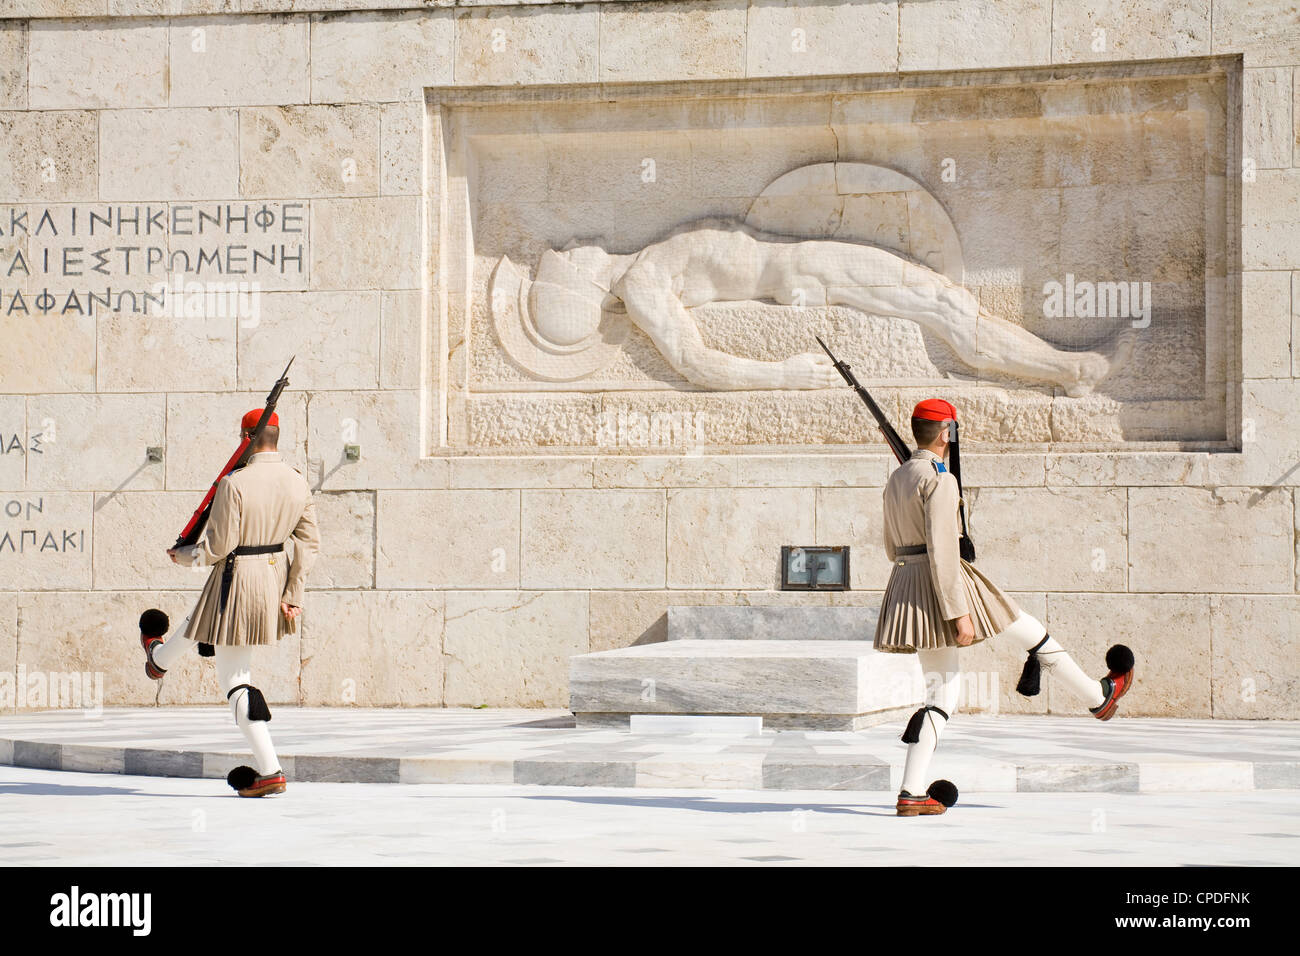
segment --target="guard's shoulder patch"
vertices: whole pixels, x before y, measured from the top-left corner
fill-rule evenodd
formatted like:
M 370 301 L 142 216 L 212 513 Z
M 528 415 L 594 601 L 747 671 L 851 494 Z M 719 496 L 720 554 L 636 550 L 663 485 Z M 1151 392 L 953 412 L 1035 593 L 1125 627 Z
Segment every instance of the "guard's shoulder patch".
M 938 474 L 942 474 L 947 473 L 948 470 L 942 461 L 936 460 L 932 460 L 935 469 Z

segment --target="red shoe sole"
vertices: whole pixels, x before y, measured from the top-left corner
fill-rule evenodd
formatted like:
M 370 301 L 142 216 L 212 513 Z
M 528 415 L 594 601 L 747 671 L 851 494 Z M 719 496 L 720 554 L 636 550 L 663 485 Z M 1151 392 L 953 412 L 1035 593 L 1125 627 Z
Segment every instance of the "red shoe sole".
M 898 816 L 938 815 L 946 812 L 946 807 L 942 804 L 935 802 L 931 803 L 910 805 L 897 805 L 896 810 Z
M 287 788 L 287 781 L 281 777 L 238 791 L 240 797 L 261 797 L 285 792 Z

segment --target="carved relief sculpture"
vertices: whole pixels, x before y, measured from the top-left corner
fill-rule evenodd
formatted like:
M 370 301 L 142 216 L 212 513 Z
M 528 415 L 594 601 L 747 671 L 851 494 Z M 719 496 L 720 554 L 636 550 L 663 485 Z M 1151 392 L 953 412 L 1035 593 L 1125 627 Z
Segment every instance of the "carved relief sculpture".
M 507 257 L 500 259 L 492 279 L 492 314 L 499 339 L 512 360 L 539 380 L 575 381 L 607 365 L 629 322 L 646 334 L 674 370 L 690 382 L 707 390 L 818 389 L 838 385 L 839 377 L 824 354 L 807 352 L 778 361 L 753 360 L 708 347 L 690 310 L 718 302 L 763 301 L 791 307 L 793 322 L 800 307 L 844 305 L 868 315 L 910 320 L 944 341 L 964 363 L 977 372 L 1015 376 L 1061 387 L 1071 398 L 1085 395 L 1132 354 L 1132 335 L 1121 334 L 1099 349 L 1073 351 L 1060 349 L 1016 324 L 983 309 L 975 295 L 947 275 L 898 252 L 867 243 L 830 238 L 804 239 L 768 232 L 738 220 L 705 220 L 687 225 L 633 254 L 611 254 L 595 243 L 572 243 L 562 251 L 548 250 L 542 255 L 531 286 Z

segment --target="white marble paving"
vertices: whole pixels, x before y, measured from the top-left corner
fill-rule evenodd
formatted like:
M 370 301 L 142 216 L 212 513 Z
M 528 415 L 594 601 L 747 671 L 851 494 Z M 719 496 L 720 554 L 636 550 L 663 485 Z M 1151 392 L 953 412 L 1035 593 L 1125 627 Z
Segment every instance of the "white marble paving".
M 958 806 L 942 817 L 901 819 L 893 814 L 892 794 L 588 788 L 466 785 L 291 784 L 288 793 L 270 800 L 243 801 L 212 781 L 85 774 L 0 767 L 0 865 L 148 865 L 215 866 L 244 864 L 254 856 L 264 863 L 339 865 L 733 865 L 894 865 L 915 863 L 1088 866 L 1167 865 L 1294 865 L 1300 862 L 1300 827 L 1291 793 L 1212 794 L 1019 794 L 965 791 Z
M 515 761 L 592 763 L 592 784 L 608 782 L 606 763 L 633 763 L 636 786 L 762 787 L 763 769 L 829 761 L 842 765 L 851 779 L 862 765 L 889 766 L 892 786 L 898 785 L 905 748 L 900 741 L 901 721 L 854 732 L 766 732 L 744 736 L 699 734 L 633 734 L 622 730 L 573 728 L 571 715 L 561 710 L 328 709 L 275 707 L 271 729 L 287 770 L 294 756 L 349 756 L 402 758 L 401 782 L 474 783 L 509 782 L 507 767 Z M 1090 719 L 1036 716 L 957 715 L 947 729 L 932 767 L 934 775 L 948 777 L 967 789 L 1015 791 L 1023 778 L 1033 787 L 1067 785 L 1073 789 L 1118 787 L 1153 792 L 1252 790 L 1258 766 L 1269 768 L 1268 786 L 1295 786 L 1300 758 L 1300 723 L 1121 718 L 1102 724 Z M 92 719 L 64 711 L 0 717 L 0 764 L 13 762 L 14 741 L 59 746 L 65 770 L 120 772 L 125 750 L 201 752 L 206 771 L 224 768 L 244 752 L 243 741 L 223 707 L 111 709 Z M 796 768 L 790 786 L 815 785 Z

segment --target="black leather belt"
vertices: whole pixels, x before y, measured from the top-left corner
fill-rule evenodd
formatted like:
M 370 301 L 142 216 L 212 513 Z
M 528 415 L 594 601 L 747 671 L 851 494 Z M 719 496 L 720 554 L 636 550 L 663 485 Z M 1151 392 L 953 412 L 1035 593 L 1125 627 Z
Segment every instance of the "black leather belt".
M 224 560 L 219 608 L 220 614 L 225 612 L 229 592 L 233 579 L 233 570 L 236 556 L 243 556 L 277 553 L 284 551 L 284 543 L 271 545 L 253 546 L 238 546 L 229 553 Z
M 279 544 L 256 546 L 237 546 L 230 554 L 236 556 L 276 553 L 284 551 L 284 543 Z
M 902 546 L 896 548 L 896 555 L 908 555 L 923 554 L 927 552 L 927 546 L 923 544 L 922 545 Z

